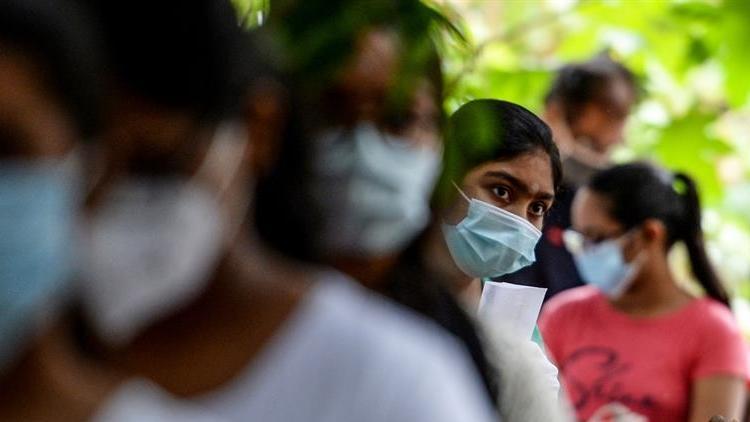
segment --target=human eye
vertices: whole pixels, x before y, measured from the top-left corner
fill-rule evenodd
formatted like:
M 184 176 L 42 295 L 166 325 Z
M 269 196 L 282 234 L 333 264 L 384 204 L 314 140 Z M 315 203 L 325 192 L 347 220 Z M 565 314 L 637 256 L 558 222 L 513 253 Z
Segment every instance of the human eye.
M 492 194 L 496 197 L 504 201 L 509 202 L 510 202 L 511 198 L 511 191 L 508 187 L 501 185 L 497 185 L 499 186 L 492 187 L 491 190 Z
M 546 203 L 542 202 L 534 202 L 529 208 L 529 210 L 531 214 L 537 217 L 544 217 L 546 214 L 548 210 L 548 206 Z

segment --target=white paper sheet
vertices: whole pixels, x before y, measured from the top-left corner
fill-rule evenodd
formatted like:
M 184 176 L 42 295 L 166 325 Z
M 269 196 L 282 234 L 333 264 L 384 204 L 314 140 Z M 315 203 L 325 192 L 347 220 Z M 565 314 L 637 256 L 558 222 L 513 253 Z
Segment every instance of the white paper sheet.
M 485 281 L 481 297 L 478 312 L 480 318 L 490 325 L 498 324 L 506 327 L 511 330 L 522 339 L 527 340 L 531 339 L 541 308 L 542 303 L 547 289 L 500 282 Z

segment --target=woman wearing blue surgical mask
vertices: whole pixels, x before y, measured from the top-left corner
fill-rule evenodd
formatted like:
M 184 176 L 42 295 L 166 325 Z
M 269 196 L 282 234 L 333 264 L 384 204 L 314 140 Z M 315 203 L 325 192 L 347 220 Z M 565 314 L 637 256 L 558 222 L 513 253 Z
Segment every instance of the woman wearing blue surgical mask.
M 76 329 L 75 304 L 77 293 L 80 216 L 87 186 L 85 177 L 93 161 L 90 149 L 96 148 L 102 102 L 97 44 L 84 10 L 67 1 L 7 0 L 0 2 L 0 398 L 0 421 L 74 421 L 121 422 L 152 420 L 217 421 L 177 401 L 144 380 L 127 379 L 118 371 L 91 358 L 80 342 Z
M 500 100 L 483 99 L 469 102 L 458 109 L 448 120 L 444 145 L 443 170 L 433 200 L 435 215 L 433 223 L 405 252 L 383 289 L 389 296 L 431 316 L 457 335 L 469 331 L 466 326 L 475 324 L 468 315 L 475 313 L 483 279 L 509 273 L 533 262 L 533 252 L 545 215 L 552 205 L 561 174 L 560 159 L 548 127 L 535 115 L 521 106 Z M 565 418 L 557 404 L 556 371 L 535 343 L 518 341 L 493 324 L 476 337 L 462 336 L 469 345 L 480 344 L 470 350 L 483 350 L 484 356 L 474 359 L 485 364 L 483 373 L 495 386 L 499 411 L 505 420 L 561 420 Z M 466 319 L 446 317 L 463 313 Z M 484 338 L 488 335 L 493 339 L 488 345 Z M 466 298 L 461 305 L 455 298 Z
M 0 3 L 0 397 L 0 421 L 74 421 L 88 418 L 116 386 L 119 378 L 102 372 L 76 348 L 66 315 L 72 288 L 76 221 L 84 187 L 81 182 L 82 140 L 95 134 L 99 98 L 97 86 L 96 48 L 90 44 L 92 36 L 78 8 L 65 1 L 8 0 Z
M 563 381 L 580 420 L 596 419 L 615 412 L 646 420 L 673 421 L 704 421 L 717 414 L 741 420 L 745 401 L 748 376 L 746 346 L 729 307 L 729 298 L 708 258 L 701 226 L 701 209 L 696 185 L 690 177 L 681 173 L 671 173 L 648 163 L 633 163 L 613 167 L 596 174 L 575 197 L 572 214 L 574 232 L 566 234 L 566 242 L 587 285 L 562 293 L 549 301 L 543 312 L 540 324 L 552 356 L 559 365 Z M 705 297 L 697 297 L 687 291 L 669 265 L 668 254 L 676 243 L 682 243 L 687 249 L 692 273 L 705 292 Z
M 482 280 L 514 272 L 534 262 L 534 248 L 540 236 L 545 216 L 552 206 L 562 173 L 559 154 L 547 125 L 535 115 L 519 105 L 499 100 L 484 99 L 472 101 L 462 106 L 450 117 L 446 133 L 443 162 L 444 166 L 433 200 L 438 212 L 433 229 L 428 232 L 422 247 L 429 268 L 449 280 L 448 285 L 456 294 L 477 302 Z
M 518 105 L 498 100 L 477 100 L 465 104 L 451 116 L 446 139 L 445 166 L 436 197 L 442 211 L 441 232 L 445 242 L 433 242 L 437 249 L 444 244 L 452 258 L 445 269 L 454 275 L 456 289 L 466 291 L 479 290 L 481 279 L 492 278 L 514 272 L 535 262 L 534 248 L 540 237 L 544 218 L 552 206 L 561 177 L 560 159 L 549 129 L 537 116 Z

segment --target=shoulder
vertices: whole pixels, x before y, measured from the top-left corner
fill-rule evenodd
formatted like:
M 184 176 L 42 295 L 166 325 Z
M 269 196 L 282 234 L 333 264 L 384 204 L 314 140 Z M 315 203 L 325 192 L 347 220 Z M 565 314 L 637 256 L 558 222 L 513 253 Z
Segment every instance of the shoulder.
M 190 422 L 220 422 L 225 421 L 218 416 L 210 413 L 188 401 L 179 400 L 151 382 L 144 379 L 136 378 L 127 381 L 120 385 L 100 407 L 91 418 L 91 422 L 152 422 L 170 420 L 176 420 Z
M 332 273 L 325 276 L 312 293 L 321 317 L 325 319 L 331 332 L 335 332 L 341 341 L 350 342 L 364 354 L 379 354 L 382 361 L 390 357 L 403 359 L 411 356 L 426 365 L 433 359 L 452 359 L 462 357 L 456 340 L 439 329 L 435 324 L 416 314 L 375 294 L 370 293 L 343 276 Z M 431 350 L 426 356 L 425 350 Z
M 491 409 L 476 372 L 465 350 L 456 339 L 428 320 L 365 290 L 346 278 L 329 276 L 319 281 L 312 298 L 321 316 L 318 325 L 324 324 L 329 349 L 336 348 L 338 356 L 335 363 L 337 372 L 346 372 L 348 368 L 360 374 L 356 383 L 366 385 L 372 396 L 383 395 L 392 398 L 394 407 L 387 412 L 391 415 L 383 420 L 390 420 L 397 415 L 411 414 L 407 420 L 426 421 L 490 420 Z
M 715 336 L 727 335 L 740 337 L 741 335 L 739 326 L 734 315 L 731 310 L 721 303 L 709 298 L 701 298 L 694 301 L 686 314 L 686 318 L 690 320 L 694 325 Z
M 600 302 L 602 299 L 601 293 L 594 287 L 590 286 L 581 286 L 561 292 L 549 300 L 544 306 L 542 313 L 549 316 L 575 312 L 581 309 L 588 309 L 591 304 Z
M 748 350 L 738 324 L 730 309 L 720 303 L 708 298 L 696 299 L 681 317 L 681 323 L 690 327 L 691 337 L 695 343 L 695 348 L 689 349 L 693 352 L 691 379 L 698 379 L 718 375 L 732 375 L 748 379 Z

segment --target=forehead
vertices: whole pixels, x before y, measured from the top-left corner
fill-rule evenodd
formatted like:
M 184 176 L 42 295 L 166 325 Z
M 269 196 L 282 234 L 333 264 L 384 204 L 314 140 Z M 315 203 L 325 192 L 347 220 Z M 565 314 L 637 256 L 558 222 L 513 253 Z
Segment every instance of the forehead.
M 70 138 L 68 116 L 64 111 L 57 98 L 45 85 L 42 70 L 30 57 L 0 43 L 0 131 L 3 135 L 0 141 L 0 151 L 27 156 L 45 156 L 61 154 L 69 147 Z
M 605 197 L 585 187 L 578 190 L 573 201 L 571 212 L 572 223 L 575 229 L 583 233 L 619 228 L 620 224 L 609 214 L 609 202 Z
M 589 103 L 587 109 L 594 110 L 601 110 L 608 118 L 617 119 L 625 118 L 629 113 L 635 101 L 635 92 L 633 86 L 628 83 L 624 78 L 615 78 L 606 85 L 605 91 L 601 94 L 599 99 Z
M 0 112 L 7 114 L 20 107 L 28 107 L 34 103 L 51 97 L 51 95 L 46 95 L 42 85 L 41 73 L 32 60 L 16 51 L 8 48 L 0 42 L 0 108 Z
M 393 74 L 396 69 L 399 45 L 397 36 L 391 31 L 376 29 L 370 29 L 363 32 L 357 41 L 352 56 L 340 75 L 341 80 L 346 88 L 354 90 L 386 90 L 391 86 Z
M 500 172 L 507 173 L 522 182 L 528 187 L 532 194 L 543 193 L 554 193 L 554 186 L 551 159 L 545 152 L 540 149 L 536 149 L 533 151 L 522 154 L 511 159 L 500 161 L 490 161 L 482 164 L 470 170 L 465 177 L 463 181 L 465 185 L 478 184 L 489 175 Z

